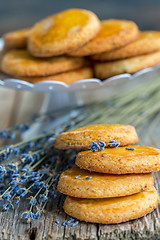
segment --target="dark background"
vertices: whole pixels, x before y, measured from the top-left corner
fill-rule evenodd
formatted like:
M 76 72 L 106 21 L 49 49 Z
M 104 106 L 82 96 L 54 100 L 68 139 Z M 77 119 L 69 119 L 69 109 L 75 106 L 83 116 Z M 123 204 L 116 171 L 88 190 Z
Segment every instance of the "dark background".
M 126 0 L 78 0 L 80 1 L 74 0 L 0 0 L 0 35 L 7 31 L 30 26 L 40 19 L 59 11 L 69 8 L 82 8 L 89 9 L 93 11 L 102 19 L 113 18 L 130 19 L 135 21 L 141 29 L 156 30 L 160 30 L 160 1 L 156 0 L 132 0 L 134 1 Z

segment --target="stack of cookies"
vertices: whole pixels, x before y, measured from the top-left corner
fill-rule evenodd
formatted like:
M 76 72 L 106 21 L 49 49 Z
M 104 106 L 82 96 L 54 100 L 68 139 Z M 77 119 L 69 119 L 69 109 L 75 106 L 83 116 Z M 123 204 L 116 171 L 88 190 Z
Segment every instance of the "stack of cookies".
M 35 24 L 33 27 L 4 34 L 3 38 L 4 42 L 4 48 L 0 58 L 0 67 L 3 72 L 13 76 L 15 78 L 24 80 L 30 82 L 35 83 L 46 80 L 48 81 L 52 80 L 61 81 L 67 84 L 70 84 L 78 80 L 96 77 L 102 79 L 126 72 L 132 73 L 147 67 L 151 67 L 160 63 L 160 32 L 149 31 L 140 33 L 136 24 L 132 21 L 125 20 L 111 19 L 100 21 L 96 15 L 91 11 L 80 9 L 69 9 L 48 17 Z
M 159 198 L 156 190 L 153 185 L 154 181 L 151 172 L 160 170 L 160 150 L 150 147 L 131 145 L 138 142 L 138 137 L 134 127 L 127 125 L 94 125 L 81 128 L 60 134 L 55 143 L 55 147 L 59 149 L 85 149 L 90 148 L 90 150 L 79 152 L 76 157 L 76 166 L 62 173 L 59 180 L 58 189 L 61 193 L 68 195 L 64 203 L 64 211 L 71 216 L 83 221 L 90 222 L 108 224 L 123 222 L 141 217 L 153 211 L 158 206 Z

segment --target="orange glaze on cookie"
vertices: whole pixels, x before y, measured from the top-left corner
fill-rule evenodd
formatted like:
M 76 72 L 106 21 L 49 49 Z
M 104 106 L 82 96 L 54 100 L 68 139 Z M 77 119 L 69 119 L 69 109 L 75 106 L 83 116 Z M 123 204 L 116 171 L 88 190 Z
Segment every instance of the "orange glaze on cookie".
M 121 22 L 115 21 L 116 22 L 111 22 L 111 23 L 108 21 L 102 21 L 101 28 L 101 29 L 97 35 L 96 35 L 94 39 L 104 38 L 111 35 L 118 33 L 122 28 L 120 27 L 122 26 Z
M 87 207 L 102 206 L 106 206 L 106 208 L 114 208 L 114 205 L 120 204 L 121 203 L 122 204 L 129 201 L 135 201 L 136 200 L 145 198 L 146 194 L 144 193 L 146 193 L 144 190 L 143 192 L 137 193 L 130 196 L 119 197 L 97 199 L 86 199 L 76 198 L 76 201 L 82 204 L 86 204 L 89 206 Z M 136 201 L 135 203 L 133 202 L 133 204 L 136 204 Z M 117 206 L 116 207 L 118 210 Z
M 99 180 L 107 180 L 107 179 L 112 181 L 112 180 L 114 181 L 120 179 L 125 179 L 129 176 L 125 175 L 115 175 L 99 173 L 95 172 L 91 172 L 81 169 L 77 167 L 74 167 L 70 169 L 67 172 L 67 176 L 69 176 L 73 178 L 75 178 L 79 175 L 80 175 L 79 180 L 86 180 L 87 175 L 88 176 L 93 178 L 90 179 L 94 180 L 92 179 Z
M 93 153 L 91 150 L 83 152 L 78 153 L 83 156 L 89 154 L 93 154 L 99 156 L 97 155 L 102 155 L 102 158 L 104 153 L 104 155 L 107 154 L 128 156 L 132 156 L 149 155 L 158 155 L 160 154 L 160 150 L 158 149 L 145 146 L 141 146 L 133 145 L 135 146 L 130 146 L 114 148 L 107 148 L 102 151 L 98 152 L 97 151 Z M 135 150 L 126 150 L 130 148 Z
M 85 149 L 89 148 L 92 142 L 93 141 L 98 142 L 98 140 L 105 142 L 107 148 L 107 144 L 112 140 L 117 140 L 115 141 L 120 142 L 120 146 L 123 146 L 137 143 L 138 141 L 138 137 L 135 128 L 132 126 L 128 125 L 112 124 L 114 125 L 106 124 L 98 124 L 96 125 L 92 125 L 83 127 L 73 130 L 66 132 L 61 133 L 63 134 L 58 135 L 57 139 L 55 143 L 55 147 L 59 149 L 69 149 L 67 148 L 76 149 Z
M 70 9 L 70 10 L 62 12 L 53 16 L 49 17 L 40 23 L 37 27 L 37 30 L 36 28 L 37 33 L 35 36 L 36 39 L 42 43 L 49 43 L 53 41 L 60 41 L 73 32 L 76 31 L 82 27 L 87 24 L 88 19 L 88 15 L 86 13 L 76 9 Z
M 117 127 L 125 126 L 126 125 L 115 124 L 111 125 L 113 124 L 98 124 L 96 125 L 91 125 L 83 127 L 73 130 L 71 130 L 75 132 L 76 130 L 77 132 L 82 131 L 87 132 L 85 131 L 98 130 L 105 130 L 103 129 L 107 127 L 107 129 L 113 129 Z

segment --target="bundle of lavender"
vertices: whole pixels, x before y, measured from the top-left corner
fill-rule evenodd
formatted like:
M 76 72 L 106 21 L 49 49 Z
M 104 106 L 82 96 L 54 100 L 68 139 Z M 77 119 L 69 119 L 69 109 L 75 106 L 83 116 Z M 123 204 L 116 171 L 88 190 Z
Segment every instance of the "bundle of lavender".
M 5 146 L 1 147 L 0 152 L 0 204 L 1 210 L 7 211 L 14 208 L 17 204 L 25 198 L 29 199 L 30 208 L 25 210 L 22 214 L 22 217 L 29 223 L 35 218 L 40 218 L 48 201 L 52 198 L 56 198 L 57 195 L 56 186 L 60 170 L 57 164 L 57 167 L 55 167 L 59 160 L 59 156 L 57 152 L 54 148 L 54 142 L 58 134 L 64 131 L 69 129 L 79 122 L 84 119 L 82 115 L 76 118 L 72 118 L 69 122 L 64 122 L 64 124 L 51 131 L 47 132 L 28 140 Z M 40 117 L 35 117 L 31 120 L 26 123 L 17 125 L 7 129 L 1 130 L 0 135 L 1 140 L 7 139 L 14 140 L 15 136 L 20 132 L 22 133 L 30 128 L 30 123 L 39 120 Z M 52 115 L 49 113 L 50 120 L 54 120 L 50 116 Z M 48 118 L 48 115 L 45 116 Z M 43 118 L 44 121 L 44 115 Z

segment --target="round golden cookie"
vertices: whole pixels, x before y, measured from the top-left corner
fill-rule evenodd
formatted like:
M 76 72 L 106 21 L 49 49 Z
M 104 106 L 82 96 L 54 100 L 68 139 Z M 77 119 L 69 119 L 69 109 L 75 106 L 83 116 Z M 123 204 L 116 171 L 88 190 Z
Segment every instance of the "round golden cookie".
M 158 206 L 159 200 L 158 194 L 155 188 L 152 185 L 152 187 L 142 192 L 129 196 L 115 198 L 97 199 L 85 199 L 75 198 L 67 196 L 67 197 L 64 203 L 64 211 L 69 215 L 82 221 L 89 222 L 107 224 L 111 224 L 125 222 L 130 220 L 139 218 L 151 212 Z
M 130 57 L 135 56 L 141 55 L 149 53 L 156 51 L 160 49 L 160 32 L 156 31 L 145 31 L 140 33 L 139 38 L 135 41 L 125 46 L 115 50 L 98 54 L 97 54 L 93 56 L 92 57 L 93 60 L 106 61 L 121 59 Z
M 95 63 L 94 68 L 96 78 L 105 79 L 111 77 L 115 75 L 126 73 L 134 73 L 143 69 L 155 66 L 155 65 L 160 64 L 160 51 L 158 51 L 156 52 L 139 56 L 137 56 L 125 59 L 112 61 L 108 62 L 99 63 Z
M 80 47 L 86 43 L 90 40 L 96 35 L 100 28 L 100 22 L 96 15 L 92 12 L 87 10 L 77 9 L 69 9 L 50 16 L 39 22 L 32 28 L 28 40 L 28 49 L 32 55 L 41 57 L 54 56 L 60 55 L 68 52 L 72 50 Z
M 27 40 L 29 33 L 30 29 L 28 28 L 24 29 L 22 29 L 6 33 L 3 35 L 4 47 L 5 51 L 6 50 L 21 48 L 26 48 L 27 44 Z
M 133 144 L 138 142 L 138 137 L 135 128 L 132 126 L 128 125 L 112 124 L 114 125 L 106 124 L 98 124 L 96 125 L 92 125 L 83 127 L 73 130 L 66 132 L 61 133 L 63 134 L 58 135 L 57 139 L 55 143 L 55 147 L 59 149 L 88 149 L 92 143 L 92 141 L 97 142 L 98 144 L 98 140 L 100 140 L 106 143 L 106 145 L 112 140 L 117 140 L 115 141 L 120 142 L 120 146 L 124 146 L 129 144 Z
M 44 77 L 23 77 L 15 76 L 16 79 L 21 79 L 29 82 L 34 84 L 41 81 L 58 81 L 63 82 L 69 85 L 70 84 L 79 80 L 93 78 L 93 72 L 92 68 L 88 67 L 83 67 L 83 68 L 75 70 L 62 73 L 56 74 L 57 75 L 52 75 Z
M 118 174 L 141 173 L 149 173 L 155 171 L 159 171 L 160 169 L 160 150 L 155 148 L 143 146 L 139 146 L 135 145 L 137 146 L 132 146 L 113 148 L 106 148 L 105 150 L 96 152 L 88 151 L 79 152 L 77 156 L 76 157 L 76 165 L 83 169 L 85 169 L 91 171 L 106 173 L 111 174 Z M 132 148 L 135 150 L 126 150 Z
M 74 167 L 62 173 L 59 180 L 57 190 L 62 193 L 73 197 L 82 198 L 101 198 L 118 197 L 122 196 L 131 195 L 139 192 L 152 186 L 154 183 L 153 177 L 151 173 L 147 174 L 139 174 L 119 175 L 115 175 L 92 172 L 80 169 L 78 167 Z
M 101 22 L 101 28 L 97 35 L 91 40 L 88 43 L 81 47 L 76 50 L 70 52 L 69 55 L 74 56 L 86 56 L 107 51 L 110 51 L 125 45 L 138 38 L 139 32 L 137 25 L 134 22 L 125 20 L 109 19 L 111 20 L 106 20 Z
M 5 55 L 2 61 L 2 69 L 5 73 L 13 75 L 24 76 L 45 76 L 59 73 L 71 70 L 77 69 L 81 67 L 85 64 L 85 60 L 82 58 L 78 58 L 66 56 L 53 57 L 49 58 L 36 58 L 32 56 L 25 50 L 11 50 Z

